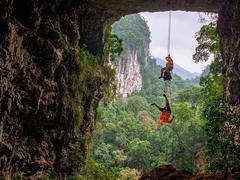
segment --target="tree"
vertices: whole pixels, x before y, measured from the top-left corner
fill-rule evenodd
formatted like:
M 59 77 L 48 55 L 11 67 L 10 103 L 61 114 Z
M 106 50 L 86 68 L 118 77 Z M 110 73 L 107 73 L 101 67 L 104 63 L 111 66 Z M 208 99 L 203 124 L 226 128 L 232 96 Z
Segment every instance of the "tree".
M 133 113 L 138 114 L 138 112 L 143 111 L 148 111 L 149 109 L 149 105 L 147 101 L 144 97 L 140 96 L 133 95 L 135 96 L 130 96 L 128 99 L 126 108 L 130 111 L 135 112 Z
M 201 89 L 201 87 L 197 86 L 190 86 L 192 87 L 182 90 L 179 92 L 178 93 L 176 97 L 176 101 L 179 102 L 187 102 L 191 104 L 191 107 L 196 109 L 200 101 Z
M 231 122 L 231 117 L 227 116 L 228 109 L 227 105 L 223 102 L 223 90 L 224 92 L 223 83 L 222 68 L 224 63 L 220 55 L 219 37 L 216 30 L 216 23 L 214 22 L 207 25 L 203 26 L 197 35 L 197 41 L 199 42 L 199 46 L 196 49 L 196 53 L 194 56 L 195 61 L 207 60 L 210 54 L 214 54 L 214 62 L 210 66 L 208 75 L 201 78 L 200 83 L 202 87 L 201 100 L 201 116 L 206 122 L 204 126 L 206 137 L 205 155 L 208 166 L 208 170 L 213 172 L 220 171 L 232 171 L 240 161 L 238 157 L 240 152 L 238 147 L 235 145 L 233 140 L 226 132 L 225 126 L 226 122 Z
M 214 58 L 219 58 L 220 56 L 220 42 L 219 35 L 218 35 L 216 27 L 217 23 L 217 16 L 212 16 L 212 22 L 206 25 L 203 25 L 198 33 L 196 33 L 196 40 L 197 40 L 199 45 L 198 45 L 196 49 L 196 53 L 193 56 L 193 60 L 194 58 L 195 62 L 203 61 L 207 61 L 212 53 L 213 56 L 214 54 Z

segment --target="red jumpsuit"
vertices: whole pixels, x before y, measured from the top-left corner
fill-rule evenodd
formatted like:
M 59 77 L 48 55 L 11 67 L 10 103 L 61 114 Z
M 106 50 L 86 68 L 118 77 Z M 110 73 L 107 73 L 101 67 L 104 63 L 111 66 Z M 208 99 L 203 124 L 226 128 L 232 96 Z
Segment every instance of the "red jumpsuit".
M 174 118 L 170 119 L 168 118 L 170 118 L 170 114 L 165 111 L 162 111 L 162 113 L 160 117 L 160 125 L 162 126 L 163 123 L 171 123 L 172 122 Z

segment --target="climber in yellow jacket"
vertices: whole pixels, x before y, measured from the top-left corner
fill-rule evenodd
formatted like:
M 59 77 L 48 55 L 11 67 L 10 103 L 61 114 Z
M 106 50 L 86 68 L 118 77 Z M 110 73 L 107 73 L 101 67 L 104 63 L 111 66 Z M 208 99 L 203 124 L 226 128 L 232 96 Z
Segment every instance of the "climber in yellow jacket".
M 166 62 L 166 67 L 162 68 L 161 71 L 159 79 L 162 78 L 163 78 L 164 81 L 168 80 L 170 81 L 172 79 L 171 72 L 173 70 L 174 64 L 173 60 L 170 55 L 170 53 L 166 58 L 167 64 Z

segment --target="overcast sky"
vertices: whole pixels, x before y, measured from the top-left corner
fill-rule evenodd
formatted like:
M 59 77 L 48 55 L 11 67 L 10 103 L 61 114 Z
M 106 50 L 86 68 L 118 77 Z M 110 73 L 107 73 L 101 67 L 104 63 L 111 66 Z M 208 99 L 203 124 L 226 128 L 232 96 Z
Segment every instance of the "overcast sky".
M 197 42 L 195 38 L 195 33 L 200 30 L 200 28 L 202 25 L 199 20 L 199 13 L 193 12 L 173 11 L 172 14 L 171 42 L 170 53 L 175 62 L 184 68 L 190 71 L 190 72 L 194 72 L 201 73 L 205 66 L 211 62 L 201 62 L 196 64 L 192 59 L 192 55 L 195 53 L 195 49 L 197 46 Z M 146 20 L 150 28 L 151 34 L 151 39 L 152 41 L 150 45 L 150 52 L 152 56 L 163 58 L 167 55 L 167 48 L 168 20 L 169 12 L 164 12 L 150 13 L 146 12 L 144 13 L 140 13 Z

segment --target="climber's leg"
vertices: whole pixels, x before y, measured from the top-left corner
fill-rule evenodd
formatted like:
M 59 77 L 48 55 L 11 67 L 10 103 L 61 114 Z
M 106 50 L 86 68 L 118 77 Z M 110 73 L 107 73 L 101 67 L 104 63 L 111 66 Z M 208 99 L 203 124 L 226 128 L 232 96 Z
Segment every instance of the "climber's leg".
M 172 78 L 171 73 L 167 68 L 164 72 L 164 73 L 163 77 L 164 81 L 169 80 L 169 82 Z
M 171 110 L 169 102 L 167 97 L 165 93 L 163 96 L 164 96 L 166 103 L 164 110 L 165 108 L 166 110 L 169 114 L 171 114 Z
M 161 67 L 160 75 L 159 79 L 160 79 L 164 77 L 164 72 L 166 71 L 166 67 L 162 68 Z

